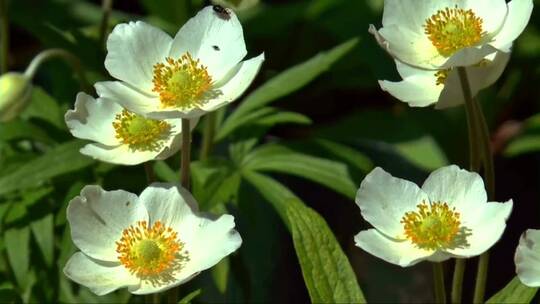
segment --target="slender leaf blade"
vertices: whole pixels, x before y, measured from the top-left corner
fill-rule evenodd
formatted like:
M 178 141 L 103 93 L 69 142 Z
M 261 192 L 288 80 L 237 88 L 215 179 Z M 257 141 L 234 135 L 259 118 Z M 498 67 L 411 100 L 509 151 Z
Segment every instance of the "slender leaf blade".
M 538 288 L 529 287 L 521 283 L 518 277 L 514 277 L 506 286 L 489 299 L 486 303 L 530 303 L 536 294 L 538 290 Z

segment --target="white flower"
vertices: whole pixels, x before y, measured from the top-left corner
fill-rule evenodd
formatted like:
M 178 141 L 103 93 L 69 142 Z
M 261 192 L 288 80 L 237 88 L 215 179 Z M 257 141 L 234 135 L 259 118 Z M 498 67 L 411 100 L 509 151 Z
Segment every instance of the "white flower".
M 523 233 L 520 239 L 515 255 L 516 272 L 518 277 L 522 283 L 530 287 L 540 287 L 540 230 L 533 229 L 529 229 Z
M 100 97 L 113 97 L 129 110 L 147 117 L 160 118 L 180 117 L 189 118 L 200 116 L 235 100 L 247 89 L 257 74 L 264 59 L 264 54 L 245 61 L 241 61 L 247 54 L 242 27 L 236 15 L 228 8 L 224 13 L 208 5 L 182 27 L 173 39 L 161 30 L 142 22 L 133 22 L 117 25 L 108 38 L 107 43 L 108 53 L 104 65 L 111 75 L 121 81 L 104 82 L 96 83 L 95 87 Z
M 235 225 L 233 215 L 223 215 L 216 219 L 211 219 L 206 215 L 198 213 L 197 204 L 191 194 L 184 189 L 167 184 L 153 184 L 144 190 L 139 197 L 123 190 L 105 191 L 98 186 L 87 186 L 81 191 L 81 195 L 71 201 L 67 209 L 67 218 L 70 224 L 73 242 L 81 251 L 74 254 L 67 263 L 63 272 L 72 280 L 87 287 L 97 295 L 103 295 L 125 286 L 132 294 L 148 294 L 166 290 L 190 280 L 200 272 L 213 266 L 225 257 L 238 249 L 242 241 L 240 235 L 233 229 Z
M 94 141 L 81 149 L 81 153 L 105 162 L 127 165 L 133 165 L 156 159 L 165 159 L 179 150 L 181 140 L 181 119 L 167 119 L 159 120 L 146 118 L 128 111 L 118 104 L 115 100 L 107 98 L 100 98 L 96 99 L 84 93 L 78 93 L 74 110 L 69 110 L 65 115 L 65 120 L 73 136 L 83 139 Z M 194 127 L 199 119 L 193 119 L 190 127 Z
M 395 59 L 397 69 L 404 81 L 394 82 L 384 80 L 378 82 L 382 89 L 401 101 L 408 103 L 411 107 L 425 107 L 436 103 L 435 108 L 441 109 L 459 105 L 464 103 L 464 97 L 462 88 L 458 73 L 456 68 L 436 71 L 432 70 L 419 69 L 406 65 Z M 510 57 L 509 53 L 497 52 L 488 56 L 477 65 L 466 67 L 469 82 L 473 96 L 474 96 L 481 90 L 491 85 L 500 77 L 506 66 Z
M 357 193 L 356 202 L 360 206 L 362 217 L 376 228 L 362 231 L 355 237 L 356 246 L 388 262 L 405 267 L 413 265 L 423 260 L 434 261 L 441 261 L 454 257 L 466 258 L 479 255 L 488 249 L 498 241 L 504 230 L 513 205 L 512 200 L 505 203 L 488 202 L 483 182 L 479 175 L 460 169 L 454 165 L 437 169 L 431 174 L 420 189 L 416 184 L 392 176 L 380 168 L 374 169 L 363 181 Z
M 533 7 L 533 0 L 513 0 L 507 4 L 505 0 L 384 0 L 383 28 L 377 31 L 372 25 L 369 31 L 375 35 L 378 42 L 395 58 L 407 64 L 418 68 L 439 70 L 459 66 L 468 66 L 477 64 L 487 55 L 497 50 L 505 52 L 510 52 L 511 43 L 522 33 L 530 18 Z

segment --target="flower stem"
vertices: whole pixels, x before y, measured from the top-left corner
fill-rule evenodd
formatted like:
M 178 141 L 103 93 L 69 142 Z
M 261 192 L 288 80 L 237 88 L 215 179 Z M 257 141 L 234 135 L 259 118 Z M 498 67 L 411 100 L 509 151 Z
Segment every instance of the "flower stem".
M 189 191 L 190 185 L 190 160 L 191 140 L 190 123 L 189 119 L 185 119 L 183 118 L 181 122 L 182 128 L 182 137 L 181 160 L 181 185 Z
M 462 293 L 462 289 L 465 267 L 465 259 L 455 259 L 455 266 L 453 276 L 453 278 L 451 296 L 451 303 L 461 303 Z
M 0 0 L 0 74 L 6 73 L 8 71 L 9 37 L 9 27 L 8 16 L 7 9 L 8 11 L 6 0 Z
M 433 263 L 434 285 L 435 297 L 436 303 L 446 303 L 446 297 L 444 279 L 444 275 L 443 266 L 442 262 L 436 262 L 438 263 Z
M 191 139 L 191 135 L 190 120 L 188 119 L 182 118 L 181 122 L 182 132 L 181 160 L 181 166 L 180 179 L 182 187 L 189 191 L 190 189 L 190 169 Z M 168 303 L 177 303 L 179 296 L 179 288 L 175 287 L 170 290 L 168 294 Z
M 145 172 L 148 184 L 150 184 L 156 181 L 156 179 L 155 174 L 153 170 L 152 165 L 150 162 L 145 162 L 144 165 Z
M 206 115 L 205 119 L 205 123 L 203 133 L 203 140 L 200 155 L 200 160 L 206 160 L 212 152 L 215 134 L 216 118 L 217 120 L 216 112 L 211 112 Z
M 486 185 L 487 193 L 490 200 L 494 198 L 495 188 L 495 182 L 493 158 L 491 151 L 489 130 L 481 107 L 476 100 L 473 99 L 467 74 L 464 67 L 459 67 L 458 71 L 465 99 L 467 113 L 469 125 L 469 135 L 474 137 L 474 141 L 470 140 L 471 143 L 477 145 L 476 148 L 471 148 L 471 152 L 474 152 L 477 156 L 471 155 L 471 169 L 475 171 L 480 171 L 480 162 L 482 165 L 484 178 Z M 489 260 L 489 251 L 487 251 L 479 257 L 473 300 L 474 303 L 481 303 L 484 299 Z
M 83 91 L 90 93 L 90 88 L 80 61 L 76 56 L 65 50 L 61 49 L 48 49 L 38 54 L 31 62 L 25 71 L 25 75 L 31 80 L 35 75 L 40 66 L 46 61 L 55 58 L 60 58 L 64 60 L 70 64 L 77 74 Z
M 109 20 L 112 8 L 113 0 L 102 0 L 102 17 L 100 27 L 99 37 L 100 45 L 105 45 L 106 37 L 109 24 Z

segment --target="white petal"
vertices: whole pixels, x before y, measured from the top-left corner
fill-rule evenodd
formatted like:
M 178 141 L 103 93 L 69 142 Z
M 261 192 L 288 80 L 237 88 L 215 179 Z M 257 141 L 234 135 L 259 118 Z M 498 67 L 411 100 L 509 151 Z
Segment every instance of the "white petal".
M 467 258 L 479 255 L 488 250 L 499 240 L 506 226 L 506 222 L 511 212 L 513 204 L 512 200 L 504 203 L 499 203 L 493 202 L 481 204 L 481 208 L 473 208 L 472 212 L 463 211 L 462 216 L 462 226 L 465 227 L 464 231 L 466 236 L 465 240 L 467 245 L 462 245 L 454 249 L 446 250 L 450 253 L 458 257 Z
M 107 42 L 107 49 L 108 51 L 105 62 L 105 67 L 113 77 L 126 82 L 135 87 L 147 93 L 152 94 L 153 82 L 152 84 L 153 72 L 153 66 L 157 63 L 162 62 L 168 55 L 172 41 L 171 37 L 159 29 L 140 21 L 117 25 L 109 36 Z
M 487 202 L 487 197 L 482 178 L 477 173 L 471 172 L 462 169 L 452 164 L 451 166 L 443 167 L 431 173 L 424 183 L 422 189 L 429 197 L 430 201 L 435 202 L 446 202 L 451 207 L 455 207 L 457 211 L 461 213 L 466 217 L 478 210 Z
M 445 69 L 455 67 L 466 67 L 474 65 L 480 62 L 484 57 L 488 56 L 497 50 L 491 46 L 487 44 L 477 46 L 465 48 L 458 51 L 445 61 L 441 68 Z
M 234 229 L 235 225 L 233 216 L 226 214 L 221 216 L 217 219 L 211 219 L 202 214 L 193 216 L 190 220 L 179 222 L 176 226 L 179 232 L 180 238 L 185 243 L 190 259 L 189 264 L 190 271 L 184 271 L 178 276 L 181 278 L 189 277 L 194 273 L 205 270 L 215 265 L 225 257 L 235 251 L 241 246 L 242 240 L 238 232 Z
M 102 143 L 108 145 L 116 145 L 119 143 L 115 136 L 116 132 L 112 124 L 117 114 L 121 113 L 122 107 L 110 100 L 100 99 L 96 100 L 92 97 L 82 92 L 77 95 L 74 110 L 69 110 L 65 115 L 65 121 L 72 135 L 78 138 L 90 140 Z
M 439 54 L 439 53 L 427 36 L 421 32 L 414 32 L 405 27 L 397 25 L 392 25 L 381 28 L 378 33 L 383 37 L 387 44 L 388 52 L 395 58 L 406 64 L 419 68 L 430 69 L 439 69 L 446 63 L 447 59 Z
M 516 40 L 526 27 L 530 19 L 533 8 L 533 0 L 513 0 L 508 3 L 508 12 L 502 28 L 490 44 L 501 51 L 508 52 L 508 45 L 511 45 L 514 40 Z
M 230 18 L 223 18 L 213 10 L 212 6 L 208 6 L 203 9 L 194 17 L 189 20 L 179 31 L 173 41 L 170 56 L 174 58 L 178 58 L 184 53 L 189 52 L 195 58 L 200 59 L 202 64 L 207 67 L 209 73 L 214 81 L 218 82 L 238 63 L 244 58 L 247 53 L 243 35 L 242 27 L 237 17 L 232 10 L 228 10 Z
M 375 229 L 371 229 L 362 231 L 354 237 L 356 246 L 361 248 L 369 253 L 390 263 L 404 267 L 412 266 L 424 260 L 428 259 L 431 255 L 435 253 L 434 251 L 420 249 L 413 246 L 411 242 L 407 241 L 397 241 L 387 237 Z
M 508 9 L 505 0 L 467 0 L 464 9 L 472 9 L 475 15 L 482 19 L 482 30 L 488 34 L 488 35 L 492 35 L 498 32 L 502 28 L 503 24 L 508 12 Z
M 120 288 L 126 287 L 133 288 L 139 285 L 139 280 L 130 274 L 124 266 L 118 263 L 114 263 L 96 260 L 90 258 L 80 252 L 76 252 L 68 261 L 63 271 L 66 276 L 77 283 L 87 287 L 94 293 L 99 296 L 104 295 Z
M 425 107 L 435 103 L 438 101 L 444 86 L 442 85 L 437 85 L 437 78 L 435 75 L 436 71 L 417 69 L 397 61 L 395 61 L 399 73 L 405 80 L 399 82 L 383 81 L 379 81 L 379 84 L 383 90 L 388 92 L 394 97 L 402 101 L 407 103 L 412 107 Z
M 400 221 L 406 212 L 415 210 L 417 205 L 424 201 L 429 202 L 427 195 L 415 184 L 409 181 L 402 179 L 393 177 L 382 169 L 378 167 L 366 176 L 357 192 L 355 201 L 360 208 L 363 218 L 380 231 L 390 237 L 395 238 L 403 238 L 403 227 Z
M 530 287 L 540 287 L 540 230 L 529 229 L 523 233 L 520 239 L 519 244 L 516 250 L 514 261 L 515 261 L 517 275 L 522 283 Z
M 209 112 L 214 110 L 235 100 L 243 94 L 252 82 L 256 76 L 265 58 L 263 53 L 258 56 L 242 62 L 235 67 L 235 69 L 231 71 L 231 75 L 226 76 L 226 82 L 214 90 L 221 92 L 217 98 L 210 100 L 202 105 L 201 108 L 205 111 Z
M 159 159 L 164 159 L 178 151 L 169 150 L 166 145 L 163 146 L 163 150 L 151 151 L 132 150 L 129 146 L 124 144 L 112 147 L 99 144 L 88 144 L 79 150 L 83 154 L 101 161 L 115 164 L 126 165 L 137 165 L 149 161 Z M 178 141 L 180 138 L 179 134 L 175 137 L 171 138 L 171 143 L 174 138 Z M 174 149 L 179 149 L 179 145 L 174 145 Z
M 136 195 L 122 190 L 110 191 L 105 191 L 98 186 L 87 186 L 82 189 L 81 194 L 70 201 L 67 210 L 67 218 L 71 228 L 71 234 L 74 244 L 85 254 L 93 258 L 106 261 L 117 261 L 116 247 L 115 242 L 119 240 L 123 230 L 127 228 L 138 220 L 147 220 L 148 217 L 145 208 L 138 201 Z
M 414 32 L 423 33 L 424 31 L 424 26 L 428 18 L 437 13 L 437 11 L 448 7 L 453 7 L 460 4 L 463 0 L 456 1 L 456 0 L 421 1 L 385 0 L 384 3 L 383 20 L 382 22 L 383 26 L 396 25 L 403 27 L 406 27 Z
M 188 216 L 192 216 L 195 210 L 191 208 L 198 208 L 195 200 L 191 194 L 184 188 L 170 184 L 152 184 L 143 191 L 140 196 L 140 200 L 145 206 L 149 215 L 150 223 L 153 223 L 159 220 L 167 226 L 174 226 Z
M 161 103 L 158 97 L 154 97 L 146 95 L 122 82 L 116 81 L 107 81 L 105 82 L 99 82 L 94 85 L 97 93 L 101 97 L 113 99 L 125 108 L 130 111 L 144 116 L 148 116 L 148 113 L 160 110 L 160 105 Z
M 474 98 L 480 90 L 488 87 L 498 80 L 498 79 L 502 74 L 510 58 L 510 53 L 496 52 L 493 61 L 484 65 L 475 65 L 466 68 L 469 82 L 471 87 L 471 92 Z M 464 97 L 458 74 L 456 70 L 452 70 L 449 75 L 445 83 L 445 88 L 442 93 L 438 102 L 435 107 L 437 109 L 443 109 L 463 104 L 464 102 Z

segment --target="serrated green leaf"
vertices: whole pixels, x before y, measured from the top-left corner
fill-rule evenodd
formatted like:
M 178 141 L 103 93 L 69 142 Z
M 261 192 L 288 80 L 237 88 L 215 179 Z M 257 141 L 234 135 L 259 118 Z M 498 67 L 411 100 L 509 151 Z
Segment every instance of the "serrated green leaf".
M 486 303 L 530 303 L 536 294 L 538 289 L 538 288 L 529 287 L 521 283 L 518 277 L 514 277 L 506 286 L 489 299 Z
M 301 88 L 329 69 L 333 64 L 355 47 L 358 42 L 358 38 L 354 38 L 331 49 L 320 53 L 306 61 L 290 68 L 268 81 L 246 97 L 236 110 L 233 112 L 223 124 L 221 128 L 227 130 L 234 129 L 230 125 L 238 124 L 237 120 L 241 120 L 252 112 L 264 106 Z M 224 138 L 226 134 L 219 133 L 216 139 Z M 230 131 L 222 131 L 222 133 L 226 133 Z
M 58 146 L 48 151 L 43 155 L 31 161 L 20 167 L 15 171 L 0 178 L 0 195 L 8 193 L 13 191 L 30 187 L 48 181 L 52 178 L 59 175 L 79 170 L 95 162 L 91 159 L 79 153 L 79 149 L 82 147 L 83 143 L 79 141 L 72 141 Z
M 53 263 L 54 245 L 53 215 L 49 214 L 44 217 L 31 223 L 30 226 L 34 237 L 42 254 L 46 264 L 49 267 L 51 267 Z
M 353 270 L 346 256 L 341 249 L 335 237 L 322 217 L 312 209 L 307 207 L 300 201 L 289 201 L 287 205 L 287 212 L 291 227 L 294 244 L 299 261 L 302 266 L 303 276 L 313 303 L 366 303 L 365 299 L 359 287 Z
M 6 231 L 5 230 L 4 237 L 8 259 L 10 266 L 13 271 L 15 278 L 20 289 L 24 291 L 27 286 L 27 276 L 29 268 L 30 256 L 29 244 L 30 232 L 30 228 L 27 226 L 22 228 L 13 228 Z
M 301 177 L 318 183 L 336 191 L 350 198 L 354 198 L 357 188 L 350 175 L 346 166 L 342 163 L 312 156 L 296 152 L 286 147 L 275 144 L 269 144 L 252 151 L 244 160 L 243 167 L 250 170 L 259 171 L 265 171 L 285 173 Z
M 306 285 L 313 303 L 366 303 L 365 299 L 356 279 L 354 272 L 347 258 L 332 232 L 322 217 L 313 210 L 305 205 L 299 198 L 286 187 L 275 180 L 262 174 L 250 171 L 244 171 L 244 177 L 260 192 L 262 196 L 270 202 L 283 219 L 293 236 L 294 244 Z

